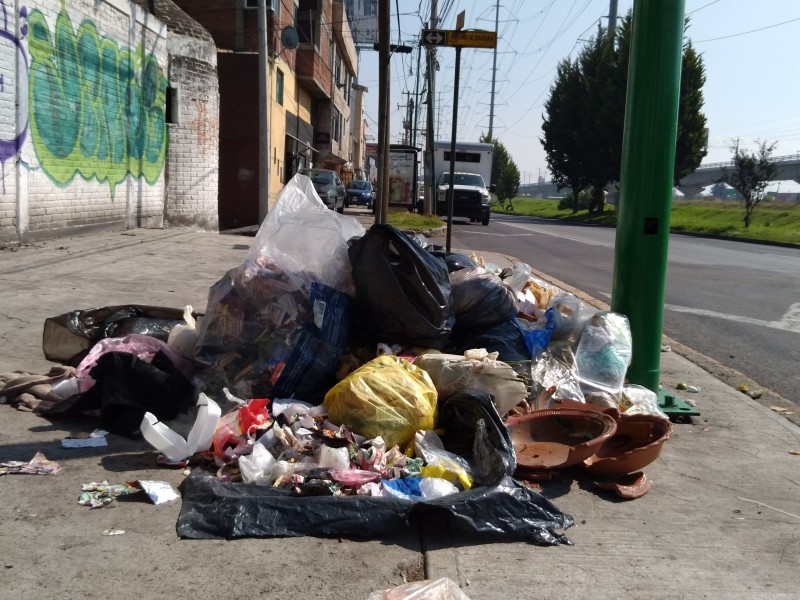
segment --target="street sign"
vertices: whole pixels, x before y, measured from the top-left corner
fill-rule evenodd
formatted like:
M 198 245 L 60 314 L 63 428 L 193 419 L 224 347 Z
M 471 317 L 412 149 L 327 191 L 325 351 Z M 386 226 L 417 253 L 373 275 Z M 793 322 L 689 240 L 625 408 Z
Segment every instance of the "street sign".
M 447 31 L 447 46 L 484 48 L 496 48 L 497 35 L 495 31 Z
M 447 37 L 447 32 L 444 30 L 438 30 L 422 30 L 422 44 L 425 46 L 441 46 L 446 45 Z
M 497 34 L 493 31 L 475 31 L 441 30 L 435 29 L 433 30 L 423 30 L 421 37 L 423 46 L 439 46 L 462 47 L 489 48 L 496 48 Z

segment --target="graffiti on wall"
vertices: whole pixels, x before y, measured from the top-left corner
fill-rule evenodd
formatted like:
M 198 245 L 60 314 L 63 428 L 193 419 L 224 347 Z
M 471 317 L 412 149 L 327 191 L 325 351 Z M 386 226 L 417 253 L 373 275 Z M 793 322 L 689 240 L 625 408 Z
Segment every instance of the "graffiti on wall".
M 17 102 L 17 90 L 27 90 L 28 63 L 27 58 L 22 42 L 27 33 L 27 25 L 23 22 L 27 16 L 27 8 L 20 9 L 21 24 L 18 35 L 9 29 L 8 16 L 5 3 L 0 1 L 0 9 L 2 13 L 2 20 L 0 32 L 0 51 L 5 56 L 13 55 L 15 60 L 9 64 L 14 69 L 7 73 L 0 71 L 0 106 L 14 106 Z M 27 95 L 19 98 L 14 126 L 4 130 L 4 134 L 0 136 L 0 167 L 2 171 L 2 191 L 5 195 L 5 166 L 7 161 L 17 155 L 27 136 L 28 124 L 28 112 Z
M 51 180 L 60 185 L 66 185 L 77 175 L 109 184 L 113 200 L 116 186 L 129 175 L 152 184 L 156 182 L 164 166 L 167 143 L 165 116 L 167 80 L 159 69 L 156 57 L 141 45 L 134 51 L 120 47 L 113 39 L 99 35 L 93 21 L 85 20 L 74 30 L 67 11 L 62 8 L 57 17 L 53 33 L 41 11 L 31 10 L 28 20 L 28 48 L 30 56 L 29 93 L 29 112 L 31 139 L 41 167 Z

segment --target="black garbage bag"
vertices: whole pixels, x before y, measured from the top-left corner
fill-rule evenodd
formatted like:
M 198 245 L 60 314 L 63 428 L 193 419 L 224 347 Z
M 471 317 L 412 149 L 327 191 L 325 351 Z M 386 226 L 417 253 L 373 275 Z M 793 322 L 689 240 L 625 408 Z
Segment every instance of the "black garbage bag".
M 466 389 L 455 393 L 439 401 L 437 427 L 444 430 L 440 437 L 446 449 L 467 459 L 473 468 L 472 474 L 476 485 L 491 485 L 506 476 L 512 476 L 516 468 L 516 456 L 509 432 L 498 413 L 490 393 L 482 390 Z
M 164 352 L 159 351 L 149 363 L 127 352 L 109 352 L 100 356 L 89 373 L 96 383 L 84 393 L 55 404 L 53 408 L 43 414 L 50 416 L 78 413 L 99 409 L 102 427 L 112 433 L 134 438 L 138 437 L 145 412 L 151 412 L 160 420 L 170 420 L 176 418 L 180 412 L 192 406 L 196 398 L 193 385 L 173 364 Z
M 102 339 L 113 337 L 123 337 L 131 333 L 138 333 L 151 336 L 166 342 L 170 331 L 175 325 L 184 323 L 183 309 L 138 305 L 118 305 L 106 307 L 74 310 L 45 320 L 42 345 L 44 355 L 49 360 L 76 367 L 95 343 Z
M 522 332 L 513 317 L 502 321 L 488 325 L 467 326 L 457 322 L 451 341 L 452 354 L 462 354 L 468 350 L 478 348 L 484 348 L 489 352 L 498 352 L 498 360 L 505 361 L 520 361 L 531 360 L 531 355 Z
M 435 256 L 443 258 L 447 266 L 449 274 L 463 269 L 479 267 L 480 265 L 474 260 L 468 256 L 460 253 L 452 252 L 447 252 L 441 249 L 428 249 Z
M 290 537 L 307 536 L 367 538 L 383 537 L 411 530 L 418 530 L 430 523 L 438 523 L 448 527 L 450 535 L 447 540 L 454 544 L 459 543 L 459 536 L 468 536 L 470 540 L 505 542 L 523 541 L 540 545 L 571 544 L 567 537 L 557 532 L 575 524 L 573 518 L 559 509 L 548 499 L 509 477 L 503 478 L 495 486 L 474 487 L 467 491 L 427 501 L 416 502 L 392 497 L 348 496 L 301 496 L 287 490 L 242 483 L 222 483 L 210 472 L 196 469 L 180 485 L 182 504 L 176 527 L 177 534 L 182 538 L 201 539 L 228 539 L 248 537 Z
M 466 268 L 450 273 L 450 277 L 453 299 L 453 306 L 458 326 L 464 326 L 469 327 L 490 325 L 511 319 L 515 316 L 517 308 L 514 293 L 498 276 L 479 266 L 471 268 Z
M 378 224 L 372 226 L 364 236 L 351 241 L 349 252 L 356 291 L 356 307 L 353 325 L 355 334 L 370 341 L 416 345 L 442 349 L 450 339 L 455 318 L 452 308 L 452 292 L 445 261 L 423 249 L 410 237 L 392 226 Z

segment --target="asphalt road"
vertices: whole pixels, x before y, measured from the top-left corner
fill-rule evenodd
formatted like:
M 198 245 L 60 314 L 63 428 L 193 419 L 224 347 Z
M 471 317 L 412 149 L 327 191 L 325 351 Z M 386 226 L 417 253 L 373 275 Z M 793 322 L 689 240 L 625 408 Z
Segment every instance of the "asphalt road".
M 669 247 L 663 331 L 667 336 L 750 378 L 765 388 L 800 406 L 800 249 L 679 235 L 671 235 Z M 613 278 L 615 233 L 613 228 L 572 225 L 557 221 L 493 214 L 489 227 L 454 219 L 452 232 L 453 247 L 478 248 L 511 255 L 539 270 L 602 301 L 610 303 Z

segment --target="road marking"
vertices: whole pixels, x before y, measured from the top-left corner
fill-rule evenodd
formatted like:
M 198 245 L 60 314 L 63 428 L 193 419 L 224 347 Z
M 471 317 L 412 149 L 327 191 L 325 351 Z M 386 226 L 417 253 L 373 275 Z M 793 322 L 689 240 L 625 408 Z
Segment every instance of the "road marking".
M 664 304 L 664 309 L 676 312 L 701 316 L 705 316 L 727 320 L 735 322 L 770 328 L 796 333 L 800 333 L 800 303 L 793 303 L 779 321 L 769 321 L 742 316 L 676 305 L 668 304 Z M 611 294 L 603 292 L 601 295 L 611 299 Z
M 780 320 L 774 321 L 768 321 L 741 316 L 700 309 L 686 307 L 675 305 L 665 304 L 665 309 L 677 312 L 706 316 L 770 328 L 797 333 L 800 333 L 800 303 L 795 303 L 790 306 L 788 311 L 784 314 Z
M 578 237 L 566 235 L 562 233 L 557 233 L 550 230 L 535 227 L 530 225 L 513 223 L 502 221 L 496 221 L 499 223 L 507 226 L 521 229 L 535 233 L 546 235 L 594 246 L 600 246 L 613 247 L 613 245 L 605 243 L 588 240 Z

